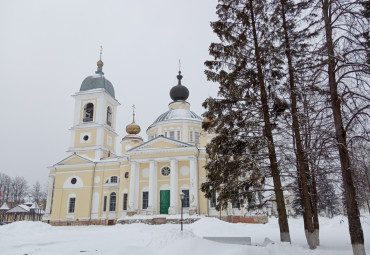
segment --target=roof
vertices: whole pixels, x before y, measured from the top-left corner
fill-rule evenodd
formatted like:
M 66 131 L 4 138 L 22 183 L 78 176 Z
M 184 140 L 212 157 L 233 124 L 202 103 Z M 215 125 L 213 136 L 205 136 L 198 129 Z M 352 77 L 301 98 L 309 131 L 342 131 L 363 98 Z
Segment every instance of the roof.
M 186 147 L 193 148 L 197 148 L 192 144 L 191 144 L 180 141 L 166 137 L 162 135 L 160 135 L 146 142 L 142 143 L 142 144 L 131 149 L 127 151 L 128 153 L 136 151 L 146 147 L 147 146 L 155 143 L 158 141 L 162 140 L 167 141 L 172 143 L 177 144 L 181 147 L 185 148 Z
M 5 201 L 2 206 L 1 205 L 0 210 L 9 210 L 9 208 L 7 204 L 6 203 Z
M 174 120 L 187 120 L 187 119 L 191 120 L 195 120 L 202 121 L 202 119 L 200 116 L 193 112 L 188 109 L 184 108 L 174 108 L 162 114 L 153 122 L 148 129 L 155 124 L 160 122 Z
M 36 209 L 35 212 L 37 214 L 44 214 L 45 212 L 43 210 L 39 209 L 38 204 L 37 206 L 35 202 L 34 205 L 30 207 L 24 204 L 20 204 L 7 211 L 7 213 L 27 213 L 31 212 L 31 209 Z
M 107 92 L 109 94 L 114 98 L 115 98 L 115 93 L 114 88 L 111 82 L 107 79 L 105 77 L 102 73 L 99 73 L 94 75 L 86 77 L 82 83 L 80 89 L 80 91 L 92 90 L 93 89 L 104 88 Z
M 19 205 L 18 205 L 9 210 L 7 213 L 21 213 L 30 212 L 30 207 L 26 206 L 28 205 L 21 204 Z

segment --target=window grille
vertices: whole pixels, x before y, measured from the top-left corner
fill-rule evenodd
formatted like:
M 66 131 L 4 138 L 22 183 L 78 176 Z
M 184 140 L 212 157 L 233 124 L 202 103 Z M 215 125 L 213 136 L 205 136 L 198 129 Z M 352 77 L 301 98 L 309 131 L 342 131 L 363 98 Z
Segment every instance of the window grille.
M 129 194 L 125 193 L 123 195 L 123 210 L 127 210 L 128 195 Z
M 142 198 L 142 209 L 146 209 L 148 208 L 148 204 L 149 192 L 145 191 L 144 191 L 142 195 L 143 195 Z
M 75 209 L 75 205 L 76 199 L 77 198 L 73 197 L 69 199 L 68 213 L 74 213 Z
M 116 209 L 116 193 L 114 192 L 110 194 L 110 199 L 109 203 L 110 201 L 109 206 L 109 211 L 115 211 Z
M 189 191 L 190 190 L 182 190 L 182 192 L 183 192 L 185 196 L 184 197 L 182 206 L 185 207 L 190 207 Z
M 107 203 L 107 196 L 104 196 L 103 210 L 105 212 L 106 211 Z

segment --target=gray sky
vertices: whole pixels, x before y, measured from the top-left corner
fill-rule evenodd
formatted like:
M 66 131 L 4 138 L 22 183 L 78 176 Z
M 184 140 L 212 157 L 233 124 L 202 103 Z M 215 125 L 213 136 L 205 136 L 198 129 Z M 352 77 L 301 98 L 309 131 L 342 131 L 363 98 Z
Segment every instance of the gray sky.
M 182 83 L 190 89 L 189 101 L 192 110 L 200 115 L 204 110 L 201 105 L 205 98 L 217 94 L 217 85 L 208 82 L 204 74 L 204 61 L 212 58 L 208 54 L 209 43 L 217 40 L 210 27 L 210 21 L 215 21 L 217 0 L 103 0 L 0 0 L 0 137 L 1 172 L 13 176 L 24 176 L 31 186 L 36 180 L 46 183 L 48 172 L 46 167 L 54 164 L 66 157 L 70 139 L 69 129 L 72 125 L 74 109 L 74 101 L 71 95 L 78 91 L 84 78 L 94 73 L 99 55 L 99 46 L 103 45 L 104 74 L 114 85 L 116 98 L 121 104 L 117 112 L 117 131 L 120 139 L 126 135 L 125 128 L 132 120 L 132 105 L 136 104 L 136 121 L 142 128 L 140 135 L 146 140 L 146 129 L 160 114 L 166 111 L 171 100 L 169 94 L 171 87 L 177 84 L 178 61 L 180 58 L 183 77 Z

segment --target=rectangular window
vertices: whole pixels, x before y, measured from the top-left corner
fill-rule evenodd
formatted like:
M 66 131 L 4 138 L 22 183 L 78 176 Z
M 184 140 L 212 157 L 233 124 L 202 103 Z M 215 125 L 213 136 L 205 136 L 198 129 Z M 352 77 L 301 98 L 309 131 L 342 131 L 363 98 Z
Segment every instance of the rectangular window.
M 168 132 L 164 132 L 164 136 L 167 137 L 168 137 Z
M 240 208 L 239 196 L 239 192 L 236 190 L 232 192 L 231 202 L 232 204 L 232 208 Z
M 127 210 L 128 195 L 129 194 L 125 193 L 123 195 L 123 210 Z
M 110 196 L 109 211 L 116 211 L 116 193 L 114 192 L 113 193 L 112 192 Z
M 194 132 L 195 139 L 195 143 L 198 144 L 199 144 L 199 140 L 200 134 L 199 132 Z
M 180 131 L 177 131 L 177 140 L 181 140 L 180 135 Z
M 117 183 L 118 181 L 118 180 L 117 176 L 112 176 L 111 179 L 111 183 Z
M 175 139 L 175 131 L 171 131 L 169 132 L 170 136 L 171 139 Z
M 216 193 L 217 192 L 213 191 L 211 197 L 209 198 L 210 208 L 215 208 L 216 206 Z
M 193 142 L 193 131 L 190 131 L 190 142 Z
M 107 196 L 104 196 L 103 210 L 105 212 L 106 211 L 107 203 Z
M 142 195 L 142 209 L 147 209 L 148 207 L 148 198 L 149 192 L 143 192 Z
M 68 213 L 74 213 L 75 209 L 75 205 L 76 199 L 77 198 L 73 197 L 69 199 Z
M 182 190 L 182 191 L 185 195 L 184 197 L 182 206 L 185 207 L 190 207 L 189 191 L 190 190 Z

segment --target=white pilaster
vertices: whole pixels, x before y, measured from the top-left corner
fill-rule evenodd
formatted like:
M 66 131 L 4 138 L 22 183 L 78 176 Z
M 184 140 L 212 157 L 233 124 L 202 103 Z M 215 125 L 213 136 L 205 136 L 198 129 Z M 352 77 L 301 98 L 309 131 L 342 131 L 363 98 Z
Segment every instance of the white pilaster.
M 157 200 L 157 162 L 153 161 L 150 161 L 149 176 L 149 197 L 147 214 L 152 214 L 150 215 L 156 214 Z
M 187 137 L 189 137 L 188 124 L 183 124 L 183 128 L 182 141 L 187 143 L 189 142 L 189 138 Z
M 190 206 L 190 211 L 192 211 L 192 213 L 198 213 L 198 191 L 199 193 L 198 186 L 198 181 L 197 164 L 196 159 L 195 157 L 191 157 L 190 160 L 190 188 L 189 192 Z
M 138 187 L 136 187 L 136 179 L 138 179 L 139 175 L 137 167 L 138 163 L 136 162 L 131 162 L 130 184 L 129 191 L 129 211 L 136 212 L 138 207 L 137 206 L 137 199 L 138 195 L 136 191 L 137 191 Z
M 105 102 L 104 97 L 101 95 L 100 94 L 97 98 L 97 107 L 95 107 L 96 113 L 96 117 L 95 122 L 100 124 L 104 124 L 105 123 L 104 121 L 106 117 L 105 106 L 106 105 Z
M 178 163 L 176 159 L 171 159 L 171 164 L 170 183 L 170 201 L 169 214 L 177 214 L 178 208 L 178 202 L 179 198 L 178 189 Z
M 53 187 L 54 187 L 55 176 L 53 175 L 49 175 L 48 180 L 48 193 L 46 206 L 45 210 L 45 214 L 44 218 L 46 219 L 50 219 L 50 216 L 52 204 Z

